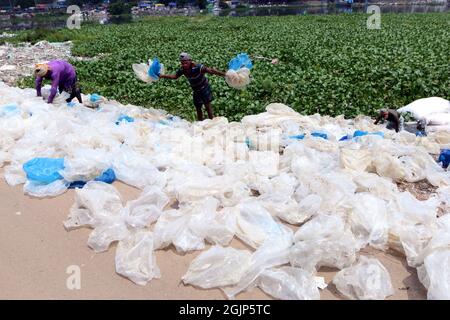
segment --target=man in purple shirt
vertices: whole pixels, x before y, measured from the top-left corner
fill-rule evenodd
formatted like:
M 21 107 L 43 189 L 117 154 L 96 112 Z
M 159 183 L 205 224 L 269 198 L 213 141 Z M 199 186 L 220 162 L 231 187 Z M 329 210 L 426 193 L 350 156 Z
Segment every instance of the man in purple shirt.
M 60 60 L 50 61 L 51 62 L 36 65 L 35 70 L 35 74 L 36 78 L 35 85 L 37 93 L 37 96 L 41 96 L 41 90 L 43 78 L 51 80 L 51 88 L 50 95 L 47 102 L 52 103 L 56 95 L 58 88 L 60 94 L 64 91 L 70 93 L 70 97 L 65 101 L 70 102 L 76 97 L 80 103 L 82 103 L 81 92 L 77 79 L 75 68 L 72 65 L 65 61 Z

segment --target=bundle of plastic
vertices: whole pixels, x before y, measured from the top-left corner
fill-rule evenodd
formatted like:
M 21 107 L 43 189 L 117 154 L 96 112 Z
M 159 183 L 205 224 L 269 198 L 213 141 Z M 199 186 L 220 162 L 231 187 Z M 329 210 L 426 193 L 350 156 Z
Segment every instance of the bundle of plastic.
M 160 63 L 157 57 L 156 56 L 153 60 L 149 59 L 147 64 L 143 63 L 139 64 L 133 64 L 132 67 L 134 72 L 138 79 L 139 79 L 144 82 L 148 83 L 152 83 L 158 81 L 160 74 L 164 74 L 165 70 L 164 65 Z
M 228 85 L 236 89 L 244 89 L 250 82 L 250 70 L 253 66 L 252 62 L 249 56 L 245 53 L 240 53 L 229 62 L 229 70 L 226 72 L 225 79 Z
M 397 110 L 401 113 L 411 113 L 416 120 L 420 120 L 426 125 L 426 129 L 428 132 L 445 131 L 450 131 L 450 101 L 439 97 L 432 97 L 428 98 L 419 99 Z
M 430 116 L 434 114 L 446 113 L 450 113 L 450 103 L 448 100 L 438 97 L 432 97 L 428 98 L 419 99 L 397 110 L 401 113 L 407 112 L 411 112 L 415 119 L 419 120 L 426 119 Z
M 96 108 L 100 106 L 101 103 L 104 103 L 108 100 L 98 94 L 94 93 L 89 95 L 89 99 L 86 100 L 82 103 L 87 107 L 92 108 Z M 72 102 L 67 105 L 69 106 L 74 106 L 76 105 Z

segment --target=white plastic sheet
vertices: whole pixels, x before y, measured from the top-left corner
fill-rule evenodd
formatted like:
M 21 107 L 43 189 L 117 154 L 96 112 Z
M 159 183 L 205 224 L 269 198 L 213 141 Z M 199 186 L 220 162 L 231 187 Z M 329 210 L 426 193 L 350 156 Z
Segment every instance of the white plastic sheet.
M 334 277 L 333 282 L 341 293 L 350 299 L 369 300 L 382 300 L 394 293 L 389 274 L 386 269 L 377 259 L 361 256 L 357 264 L 348 268 L 342 270 Z
M 140 230 L 130 234 L 126 238 L 120 241 L 118 245 L 115 258 L 116 266 L 116 272 L 128 278 L 135 283 L 139 285 L 145 285 L 146 283 L 154 278 L 160 278 L 161 276 L 160 270 L 156 264 L 156 259 L 153 250 L 153 240 L 152 233 L 144 230 Z
M 299 268 L 287 267 L 280 267 L 282 268 L 264 270 L 258 278 L 258 287 L 268 294 L 276 298 L 286 300 L 320 300 L 320 295 L 315 277 L 309 273 Z
M 229 247 L 225 248 L 220 246 L 213 246 L 212 248 L 202 253 L 195 259 L 191 263 L 187 272 L 182 278 L 184 283 L 194 285 L 203 288 L 224 287 L 234 285 L 238 283 L 250 265 L 250 261 L 251 255 L 249 251 L 245 250 L 239 250 Z

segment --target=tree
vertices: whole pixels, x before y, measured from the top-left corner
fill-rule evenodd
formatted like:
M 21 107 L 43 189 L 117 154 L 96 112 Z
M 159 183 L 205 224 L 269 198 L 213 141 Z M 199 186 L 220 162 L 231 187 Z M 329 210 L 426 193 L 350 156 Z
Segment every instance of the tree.
M 207 1 L 205 0 L 196 0 L 196 2 L 200 9 L 206 9 Z
M 116 3 L 112 3 L 108 8 L 108 12 L 112 15 L 117 15 L 130 14 L 131 12 L 131 7 L 129 4 L 125 4 L 121 2 L 114 2 Z
M 16 5 L 20 6 L 21 9 L 32 7 L 36 6 L 35 5 L 35 1 L 33 0 L 18 0 L 14 1 Z
M 83 4 L 87 2 L 86 1 L 80 0 L 68 0 L 67 3 L 68 6 L 72 5 L 76 5 L 81 8 L 82 8 Z

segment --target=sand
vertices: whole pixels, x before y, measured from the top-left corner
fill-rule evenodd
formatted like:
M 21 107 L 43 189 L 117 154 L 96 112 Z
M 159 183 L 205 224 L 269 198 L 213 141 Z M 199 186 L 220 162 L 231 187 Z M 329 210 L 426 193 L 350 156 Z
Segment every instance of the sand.
M 106 253 L 95 254 L 86 244 L 90 229 L 80 229 L 68 232 L 64 228 L 62 223 L 67 217 L 70 208 L 74 201 L 74 191 L 70 190 L 57 198 L 49 199 L 37 199 L 23 195 L 22 186 L 11 187 L 1 178 L 0 183 L 0 299 L 173 299 L 177 300 L 204 299 L 227 299 L 220 289 L 203 290 L 184 285 L 180 279 L 187 270 L 190 263 L 201 251 L 197 251 L 183 256 L 172 249 L 156 251 L 157 263 L 161 270 L 162 277 L 151 281 L 145 286 L 139 286 L 127 279 L 115 273 L 115 244 Z M 405 258 L 389 253 L 385 253 L 368 248 L 361 251 L 363 255 L 374 256 L 380 260 L 390 273 L 395 294 L 388 299 L 426 299 L 426 289 L 419 283 L 415 269 L 407 267 Z M 70 275 L 65 272 L 72 265 L 79 266 L 81 273 L 81 289 L 69 290 L 66 283 Z M 116 181 L 115 185 L 125 201 L 136 198 L 141 191 Z M 236 299 L 272 299 L 257 288 L 238 295 Z M 321 299 L 343 299 L 332 284 L 321 292 Z M 337 270 L 322 268 L 319 273 L 327 283 L 331 281 Z M 237 248 L 247 248 L 244 244 L 235 238 L 231 245 Z M 3 172 L 0 168 L 0 176 L 3 177 Z

